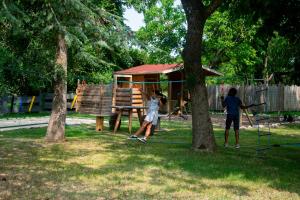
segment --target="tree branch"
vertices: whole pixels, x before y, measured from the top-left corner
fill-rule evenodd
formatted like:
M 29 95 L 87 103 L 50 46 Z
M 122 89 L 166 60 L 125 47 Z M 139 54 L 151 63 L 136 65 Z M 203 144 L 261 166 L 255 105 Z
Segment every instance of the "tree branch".
M 213 0 L 206 8 L 205 17 L 208 18 L 221 4 L 223 0 Z
M 65 31 L 63 27 L 60 22 L 59 22 L 55 13 L 51 4 L 49 2 L 48 4 L 49 8 L 53 15 L 56 23 L 57 23 L 59 29 L 63 29 L 61 30 Z

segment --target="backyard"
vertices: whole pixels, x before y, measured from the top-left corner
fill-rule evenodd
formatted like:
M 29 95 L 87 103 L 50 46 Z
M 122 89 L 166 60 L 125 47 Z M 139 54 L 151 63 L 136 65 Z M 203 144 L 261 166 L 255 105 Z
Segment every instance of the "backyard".
M 296 146 L 288 146 L 274 147 L 262 155 L 256 156 L 257 130 L 254 128 L 241 130 L 240 138 L 241 148 L 235 150 L 233 132 L 230 133 L 230 148 L 223 148 L 223 127 L 214 126 L 214 131 L 218 146 L 218 150 L 214 154 L 191 151 L 191 121 L 162 121 L 162 127 L 164 131 L 158 132 L 145 144 L 135 141 L 127 140 L 128 134 L 126 124 L 122 125 L 121 130 L 114 134 L 110 131 L 95 132 L 95 124 L 71 126 L 66 127 L 66 142 L 53 144 L 44 142 L 46 128 L 22 129 L 10 131 L 0 132 L 0 199 L 158 199 L 300 199 L 300 148 Z M 271 130 L 272 134 L 271 139 L 272 144 L 300 143 L 300 124 L 287 124 Z M 137 130 L 138 124 L 135 120 L 133 130 Z
M 0 9 L 0 200 L 52 200 L 163 199 L 204 200 L 251 199 L 300 200 L 300 25 L 300 0 L 279 1 L 265 0 L 226 1 L 220 0 L 74 0 L 8 1 L 2 0 Z M 157 131 L 150 136 L 155 127 Z

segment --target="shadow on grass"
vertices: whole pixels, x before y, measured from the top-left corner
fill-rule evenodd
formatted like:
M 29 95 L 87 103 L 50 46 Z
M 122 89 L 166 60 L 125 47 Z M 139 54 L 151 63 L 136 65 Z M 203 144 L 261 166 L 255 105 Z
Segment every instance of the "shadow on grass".
M 67 127 L 66 136 L 71 144 L 78 145 L 76 149 L 66 149 L 66 143 L 46 145 L 42 142 L 38 143 L 35 139 L 43 139 L 46 129 L 42 128 L 38 129 L 11 131 L 0 133 L 0 152 L 1 160 L 0 171 L 9 175 L 7 182 L 0 184 L 0 190 L 11 192 L 6 196 L 13 199 L 20 197 L 24 198 L 49 199 L 60 197 L 74 199 L 87 198 L 91 199 L 96 198 L 122 199 L 127 197 L 133 199 L 149 198 L 158 197 L 156 193 L 150 190 L 137 193 L 133 188 L 123 189 L 127 182 L 141 184 L 145 181 L 141 180 L 137 173 L 149 172 L 150 179 L 149 184 L 161 188 L 166 194 L 175 193 L 179 186 L 181 190 L 192 190 L 196 193 L 200 193 L 210 188 L 214 188 L 215 184 L 209 184 L 207 180 L 219 181 L 218 186 L 222 189 L 229 191 L 233 194 L 242 197 L 250 196 L 250 190 L 247 186 L 234 184 L 231 182 L 248 181 L 260 184 L 267 183 L 271 187 L 277 190 L 300 194 L 299 182 L 300 178 L 300 148 L 289 148 L 285 147 L 275 148 L 268 152 L 264 160 L 255 156 L 255 147 L 257 138 L 255 130 L 244 131 L 240 141 L 245 145 L 253 145 L 253 148 L 242 148 L 238 150 L 232 148 L 226 149 L 219 147 L 216 153 L 212 154 L 190 151 L 191 135 L 190 130 L 182 125 L 178 126 L 171 125 L 172 130 L 167 132 L 161 132 L 151 138 L 148 144 L 142 144 L 136 141 L 127 140 L 126 128 L 122 128 L 118 134 L 113 134 L 109 131 L 99 132 L 94 131 L 94 127 L 90 125 Z M 92 167 L 85 163 L 78 162 L 81 158 L 106 154 L 113 155 L 104 163 L 96 167 Z M 300 135 L 292 136 L 273 133 L 272 137 L 275 142 L 292 141 L 300 140 Z M 82 178 L 96 181 L 97 188 L 89 188 L 87 184 L 82 184 Z M 96 148 L 80 147 L 80 141 L 91 141 L 96 144 Z M 223 130 L 217 128 L 215 132 L 216 136 L 223 135 Z M 217 142 L 220 146 L 224 139 L 217 137 Z M 169 183 L 172 181 L 177 182 L 175 186 Z M 0 192 L 0 197 L 6 194 Z M 233 134 L 229 137 L 233 141 Z M 291 131 L 296 127 L 290 127 Z M 178 128 L 182 128 L 179 133 Z M 162 193 L 160 197 L 165 197 Z

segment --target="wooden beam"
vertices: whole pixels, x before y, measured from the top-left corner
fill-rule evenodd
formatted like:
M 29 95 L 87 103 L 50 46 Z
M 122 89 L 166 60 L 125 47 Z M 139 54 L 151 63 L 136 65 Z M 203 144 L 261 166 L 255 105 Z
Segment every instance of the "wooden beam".
M 103 131 L 104 127 L 104 117 L 102 116 L 96 116 L 96 131 Z
M 118 113 L 117 119 L 116 120 L 114 130 L 114 132 L 115 134 L 119 126 L 122 114 L 123 110 L 121 108 Z
M 171 111 L 172 113 L 171 108 L 172 94 L 172 82 L 169 82 L 168 95 L 168 100 L 169 98 L 168 105 L 168 110 L 169 116 L 169 120 L 171 120 Z
M 180 113 L 183 114 L 183 105 L 184 107 L 183 102 L 183 82 L 179 83 L 181 84 L 180 93 L 180 100 L 179 105 L 180 103 L 179 107 L 180 105 Z M 181 80 L 183 80 L 183 72 L 181 72 Z

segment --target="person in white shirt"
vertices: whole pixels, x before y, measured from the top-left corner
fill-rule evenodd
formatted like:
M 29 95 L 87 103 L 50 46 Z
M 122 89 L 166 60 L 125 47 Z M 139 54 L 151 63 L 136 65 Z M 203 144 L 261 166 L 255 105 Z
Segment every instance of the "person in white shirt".
M 146 143 L 147 139 L 150 137 L 151 131 L 152 126 L 156 126 L 157 125 L 158 117 L 158 112 L 160 104 L 160 103 L 164 104 L 166 103 L 166 99 L 162 93 L 158 90 L 153 91 L 152 97 L 142 91 L 142 89 L 140 89 L 141 93 L 147 97 L 148 101 L 148 107 L 147 114 L 141 127 L 137 130 L 135 134 L 130 136 L 128 139 L 137 139 L 142 142 L 145 143 Z M 146 128 L 145 136 L 143 137 L 137 137 L 145 130 Z

